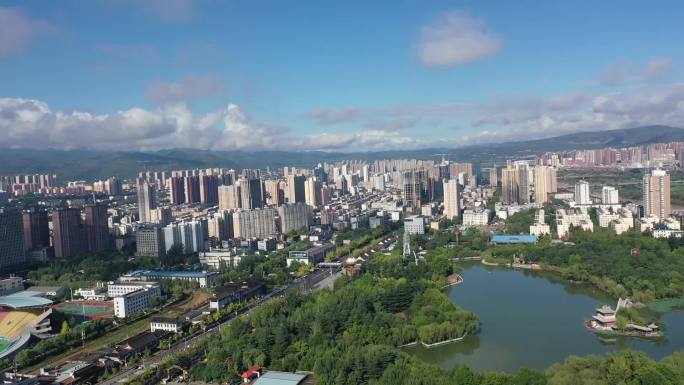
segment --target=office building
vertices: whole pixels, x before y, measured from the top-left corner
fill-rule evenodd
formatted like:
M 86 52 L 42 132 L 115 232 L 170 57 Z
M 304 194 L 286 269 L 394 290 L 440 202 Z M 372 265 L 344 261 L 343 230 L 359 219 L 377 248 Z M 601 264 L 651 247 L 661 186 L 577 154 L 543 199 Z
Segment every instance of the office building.
M 87 252 L 87 240 L 84 227 L 81 220 L 80 210 L 73 208 L 60 208 L 52 212 L 52 220 L 53 242 L 55 257 L 62 258 L 81 254 Z
M 141 256 L 147 256 L 160 258 L 164 256 L 166 251 L 164 240 L 164 235 L 161 227 L 154 225 L 139 228 L 136 232 L 136 255 Z
M 579 205 L 591 205 L 592 203 L 590 192 L 590 186 L 587 181 L 581 180 L 575 184 L 574 201 Z
M 20 211 L 12 209 L 6 209 L 0 208 L 0 268 L 3 269 L 12 266 L 18 265 L 26 261 L 25 255 L 22 220 L 22 215 Z
M 653 216 L 663 220 L 671 215 L 670 179 L 670 176 L 663 170 L 653 169 L 650 174 L 646 174 L 643 179 L 643 195 L 644 217 Z
M 443 188 L 444 192 L 444 215 L 447 220 L 452 220 L 460 217 L 460 208 L 459 185 L 457 179 L 451 179 L 443 182 L 444 186 Z
M 284 234 L 288 233 L 292 231 L 297 231 L 303 229 L 308 229 L 310 222 L 310 209 L 308 205 L 303 203 L 295 203 L 293 204 L 287 204 L 283 205 L 278 208 L 278 214 L 280 219 L 281 231 Z
M 157 202 L 156 189 L 154 185 L 147 182 L 147 180 L 138 179 L 137 188 L 138 208 L 139 214 L 139 218 L 140 222 L 147 223 L 151 222 L 150 210 L 157 208 Z
M 85 206 L 85 228 L 87 239 L 88 252 L 94 252 L 94 253 L 103 251 L 110 248 L 110 237 L 108 224 L 107 205 L 105 204 L 93 204 Z

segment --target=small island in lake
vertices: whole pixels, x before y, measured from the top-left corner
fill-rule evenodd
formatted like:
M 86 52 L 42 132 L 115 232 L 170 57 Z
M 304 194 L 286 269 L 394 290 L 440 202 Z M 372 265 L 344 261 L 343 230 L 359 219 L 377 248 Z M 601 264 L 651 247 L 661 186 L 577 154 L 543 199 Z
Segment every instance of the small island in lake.
M 662 337 L 662 333 L 659 326 L 652 322 L 646 326 L 636 310 L 626 305 L 630 301 L 619 298 L 618 302 L 615 310 L 606 304 L 596 310 L 596 314 L 590 319 L 585 322 L 586 327 L 593 332 L 601 334 L 618 335 L 641 337 L 654 338 Z

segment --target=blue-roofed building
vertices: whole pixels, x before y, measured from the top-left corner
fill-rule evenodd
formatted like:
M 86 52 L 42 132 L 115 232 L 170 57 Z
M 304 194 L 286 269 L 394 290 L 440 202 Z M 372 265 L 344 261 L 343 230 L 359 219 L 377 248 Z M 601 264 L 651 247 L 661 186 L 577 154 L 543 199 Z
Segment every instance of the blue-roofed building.
M 0 307 L 7 307 L 15 309 L 20 309 L 38 307 L 43 307 L 51 305 L 53 301 L 43 297 L 41 292 L 27 290 L 23 291 L 0 297 Z
M 125 274 L 118 280 L 122 282 L 139 281 L 156 281 L 168 279 L 169 280 L 179 280 L 198 283 L 200 288 L 215 286 L 215 279 L 219 276 L 219 272 L 195 271 L 172 271 L 150 270 L 138 270 Z
M 501 234 L 497 235 L 493 235 L 491 239 L 491 243 L 496 244 L 532 244 L 538 242 L 538 237 L 534 235 L 510 235 Z

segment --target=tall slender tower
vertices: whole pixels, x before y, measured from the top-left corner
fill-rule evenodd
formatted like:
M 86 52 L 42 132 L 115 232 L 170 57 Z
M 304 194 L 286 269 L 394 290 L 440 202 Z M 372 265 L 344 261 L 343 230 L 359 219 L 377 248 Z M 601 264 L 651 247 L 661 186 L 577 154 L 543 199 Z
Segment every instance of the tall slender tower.
M 670 216 L 671 212 L 670 185 L 670 176 L 664 170 L 656 169 L 644 176 L 643 183 L 643 194 L 644 216 L 655 216 L 661 219 L 661 220 Z
M 85 226 L 86 230 L 88 251 L 93 252 L 99 252 L 108 249 L 110 245 L 107 211 L 107 204 L 94 204 L 85 207 Z
M 87 251 L 87 243 L 84 228 L 81 222 L 80 210 L 75 208 L 61 208 L 52 212 L 53 244 L 55 253 L 55 257 L 60 258 L 81 254 Z
M 137 188 L 137 192 L 139 216 L 140 222 L 147 223 L 151 222 L 151 210 L 157 208 L 157 202 L 156 191 L 155 186 L 142 179 L 138 179 Z
M 460 216 L 459 188 L 459 184 L 457 179 L 452 179 L 443 182 L 444 186 L 443 188 L 444 192 L 444 214 L 447 220 L 451 220 Z

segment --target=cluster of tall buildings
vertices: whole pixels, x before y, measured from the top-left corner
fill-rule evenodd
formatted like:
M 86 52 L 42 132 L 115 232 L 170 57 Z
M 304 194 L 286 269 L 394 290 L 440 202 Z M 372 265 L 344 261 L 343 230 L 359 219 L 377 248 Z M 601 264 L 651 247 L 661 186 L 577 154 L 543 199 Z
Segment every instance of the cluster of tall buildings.
M 30 175 L 22 175 L 0 176 L 0 190 L 4 191 L 16 196 L 23 195 L 30 193 L 45 193 L 56 187 L 57 180 L 57 176 L 53 174 L 32 174 Z
M 532 166 L 526 161 L 508 161 L 506 167 L 501 170 L 501 201 L 505 204 L 528 204 L 534 202 L 540 204 L 544 204 L 549 202 L 551 194 L 557 192 L 557 170 L 553 167 L 541 164 Z
M 46 260 L 53 257 L 62 258 L 90 252 L 99 252 L 111 248 L 111 241 L 108 224 L 107 204 L 93 204 L 85 206 L 83 214 L 80 209 L 64 207 L 55 208 L 50 215 L 45 209 L 34 208 L 23 211 L 11 208 L 0 208 L 0 269 L 18 265 L 25 262 L 30 258 Z M 52 233 L 50 229 L 50 223 L 52 227 Z
M 663 166 L 684 166 L 684 142 L 672 142 L 668 143 L 655 143 L 650 145 L 619 148 L 609 148 L 567 151 L 558 153 L 554 152 L 546 153 L 541 157 L 543 164 L 554 166 L 573 167 L 611 167 L 644 168 Z

